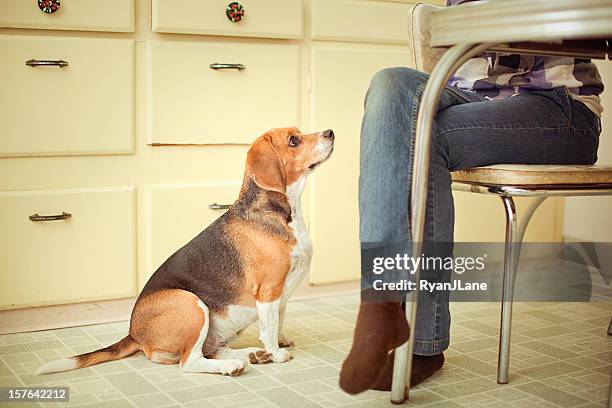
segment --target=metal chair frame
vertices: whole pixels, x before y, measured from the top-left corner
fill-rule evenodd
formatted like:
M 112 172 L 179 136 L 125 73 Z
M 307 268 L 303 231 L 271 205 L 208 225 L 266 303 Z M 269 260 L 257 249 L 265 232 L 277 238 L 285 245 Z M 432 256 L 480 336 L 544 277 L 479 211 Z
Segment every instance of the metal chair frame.
M 515 281 L 518 270 L 520 254 L 525 233 L 531 219 L 535 212 L 548 197 L 571 196 L 612 196 L 612 184 L 557 185 L 559 184 L 524 186 L 494 185 L 481 183 L 454 181 L 453 190 L 476 193 L 496 195 L 500 197 L 504 206 L 506 221 L 505 244 L 500 332 L 497 375 L 497 383 L 502 384 L 508 383 L 512 316 L 512 307 Z M 534 197 L 525 212 L 521 221 L 517 222 L 517 213 L 513 197 Z

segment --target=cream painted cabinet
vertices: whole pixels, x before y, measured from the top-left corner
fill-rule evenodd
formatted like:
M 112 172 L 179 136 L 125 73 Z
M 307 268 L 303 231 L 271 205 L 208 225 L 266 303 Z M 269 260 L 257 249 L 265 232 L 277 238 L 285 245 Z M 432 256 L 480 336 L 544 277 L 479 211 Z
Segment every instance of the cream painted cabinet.
M 129 153 L 134 149 L 134 97 L 135 53 L 133 40 L 66 38 L 0 35 L 0 53 L 2 60 L 0 67 L 0 79 L 2 86 L 0 97 L 0 156 L 30 156 Z
M 134 0 L 106 0 L 102 2 L 98 0 L 84 0 L 62 1 L 58 10 L 52 13 L 43 12 L 34 0 L 0 0 L 0 27 L 44 29 L 123 32 L 130 32 L 134 30 Z
M 317 40 L 354 41 L 372 43 L 407 44 L 409 40 L 406 24 L 406 18 L 409 8 L 413 5 L 409 3 L 372 1 L 371 0 L 312 0 L 311 38 Z
M 382 68 L 408 65 L 409 52 L 405 47 L 385 46 L 364 46 L 352 45 L 347 47 L 331 46 L 313 46 L 311 53 L 311 71 L 313 86 L 311 97 L 311 128 L 332 128 L 336 135 L 334 154 L 331 159 L 321 166 L 313 176 L 310 228 L 314 244 L 314 254 L 310 281 L 317 284 L 358 279 L 360 275 L 360 259 L 358 225 L 358 201 L 359 141 L 364 99 L 371 77 Z
M 243 0 L 239 2 L 243 9 L 243 17 L 238 21 L 231 21 L 226 14 L 226 8 L 231 1 L 225 0 L 152 0 L 152 27 L 154 31 L 164 33 L 202 34 L 228 36 L 298 39 L 302 37 L 303 25 L 303 7 L 302 0 Z
M 126 297 L 135 295 L 136 283 L 135 201 L 133 187 L 114 187 L 108 188 L 56 190 L 14 191 L 0 192 L 0 308 L 24 307 L 29 305 L 52 304 L 98 299 Z
M 226 43 L 196 42 L 178 42 L 165 41 L 149 43 L 148 56 L 150 100 L 149 124 L 150 144 L 248 144 L 271 127 L 292 126 L 299 122 L 299 46 L 280 44 L 271 45 L 257 44 L 232 43 L 230 48 Z

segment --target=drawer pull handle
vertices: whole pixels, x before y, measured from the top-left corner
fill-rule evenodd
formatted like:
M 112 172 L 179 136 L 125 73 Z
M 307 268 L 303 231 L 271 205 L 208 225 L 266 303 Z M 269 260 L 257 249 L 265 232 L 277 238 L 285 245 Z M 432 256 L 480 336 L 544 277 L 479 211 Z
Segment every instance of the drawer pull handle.
M 64 212 L 60 213 L 62 214 L 48 215 L 40 215 L 37 213 L 30 216 L 29 215 L 29 219 L 33 222 L 40 222 L 49 221 L 64 220 L 72 217 L 72 214 Z
M 227 63 L 211 63 L 209 67 L 214 70 L 227 69 L 235 69 L 240 71 L 245 69 L 246 68 L 243 64 Z
M 212 210 L 226 210 L 230 208 L 232 206 L 228 204 L 220 204 L 214 203 L 207 206 Z
M 62 60 L 44 60 L 30 59 L 25 62 L 26 65 L 31 67 L 44 66 L 56 66 L 61 68 L 69 65 L 68 61 Z

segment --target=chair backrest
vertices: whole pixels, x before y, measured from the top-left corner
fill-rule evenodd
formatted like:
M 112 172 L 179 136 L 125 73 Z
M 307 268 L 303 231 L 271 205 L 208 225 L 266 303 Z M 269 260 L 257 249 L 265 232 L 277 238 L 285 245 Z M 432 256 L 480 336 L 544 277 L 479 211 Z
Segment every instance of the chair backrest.
M 445 51 L 445 49 L 433 49 L 430 45 L 430 18 L 433 11 L 440 8 L 426 3 L 418 3 L 411 7 L 408 13 L 408 27 L 411 44 L 411 48 L 413 68 L 419 71 L 427 73 L 431 73 L 435 65 Z

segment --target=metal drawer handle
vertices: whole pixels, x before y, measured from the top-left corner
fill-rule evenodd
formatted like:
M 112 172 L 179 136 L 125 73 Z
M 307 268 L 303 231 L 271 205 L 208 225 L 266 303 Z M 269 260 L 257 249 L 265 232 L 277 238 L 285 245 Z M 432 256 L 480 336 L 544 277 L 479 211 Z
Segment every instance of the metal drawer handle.
M 64 212 L 60 213 L 62 214 L 50 215 L 40 215 L 37 213 L 30 216 L 29 215 L 29 220 L 33 221 L 34 222 L 53 221 L 58 220 L 64 220 L 72 217 L 72 214 Z
M 25 62 L 26 65 L 31 67 L 44 66 L 56 66 L 61 68 L 69 65 L 68 61 L 62 60 L 44 60 L 30 59 Z
M 213 63 L 208 66 L 212 69 L 216 70 L 223 69 L 230 69 L 243 70 L 246 68 L 243 64 L 227 63 Z
M 212 210 L 226 210 L 230 208 L 232 206 L 228 204 L 220 204 L 214 203 L 207 206 Z

